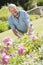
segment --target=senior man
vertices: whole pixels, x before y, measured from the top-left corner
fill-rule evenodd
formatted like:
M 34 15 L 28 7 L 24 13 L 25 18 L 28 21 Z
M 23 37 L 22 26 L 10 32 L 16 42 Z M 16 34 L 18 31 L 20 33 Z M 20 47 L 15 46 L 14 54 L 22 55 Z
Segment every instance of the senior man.
M 8 9 L 9 9 L 9 11 L 10 11 L 11 15 L 8 17 L 8 21 L 11 28 L 14 34 L 20 38 L 22 37 L 20 33 L 24 34 L 24 33 L 27 33 L 28 35 L 31 35 L 34 34 L 34 32 L 32 28 L 32 24 L 31 21 L 30 21 L 28 13 L 25 11 L 24 10 L 18 10 L 17 7 L 15 4 L 9 4 Z M 19 33 L 19 32 L 21 32 Z

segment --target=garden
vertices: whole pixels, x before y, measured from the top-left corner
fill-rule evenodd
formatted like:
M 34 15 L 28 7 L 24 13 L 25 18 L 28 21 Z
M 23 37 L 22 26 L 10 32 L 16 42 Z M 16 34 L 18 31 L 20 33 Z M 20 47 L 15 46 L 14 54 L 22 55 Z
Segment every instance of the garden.
M 33 22 L 34 30 L 35 30 L 35 34 L 36 34 L 36 36 L 32 36 L 32 35 L 31 36 L 28 36 L 25 33 L 24 36 L 22 38 L 17 38 L 15 35 L 14 36 L 10 28 L 9 24 L 8 24 L 8 17 L 10 13 L 9 13 L 8 8 L 5 6 L 0 9 L 0 65 L 43 65 L 43 17 L 39 15 L 33 15 L 31 14 L 29 15 L 30 16 L 30 19 Z M 23 9 L 20 6 L 19 9 Z M 37 36 L 37 37 L 36 37 Z

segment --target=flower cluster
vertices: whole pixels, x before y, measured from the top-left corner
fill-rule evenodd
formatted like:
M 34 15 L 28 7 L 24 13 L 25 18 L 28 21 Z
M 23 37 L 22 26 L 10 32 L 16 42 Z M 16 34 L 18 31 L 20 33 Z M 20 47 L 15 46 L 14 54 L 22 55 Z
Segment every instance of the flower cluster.
M 37 40 L 38 38 L 38 37 L 34 35 L 30 35 L 30 37 L 32 40 L 33 41 Z
M 24 53 L 25 49 L 24 45 L 20 44 L 18 47 L 18 54 L 21 55 Z
M 9 50 L 12 49 L 13 49 L 13 43 L 12 45 L 13 41 L 12 38 L 8 37 L 7 37 L 3 39 L 4 46 L 0 51 L 2 55 L 2 60 L 1 62 L 3 65 L 7 65 L 8 64 L 11 57 L 12 57 L 13 53 L 10 53 Z

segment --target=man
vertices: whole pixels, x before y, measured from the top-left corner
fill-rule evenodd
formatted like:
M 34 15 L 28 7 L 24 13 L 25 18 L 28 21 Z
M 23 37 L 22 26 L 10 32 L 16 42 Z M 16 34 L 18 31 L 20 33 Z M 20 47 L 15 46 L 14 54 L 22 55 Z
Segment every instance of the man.
M 22 37 L 20 33 L 24 34 L 24 33 L 27 33 L 28 35 L 32 35 L 33 33 L 32 25 L 29 18 L 29 16 L 26 11 L 23 10 L 18 10 L 15 4 L 11 4 L 8 6 L 8 9 L 9 9 L 10 13 L 12 14 L 9 16 L 8 20 L 9 24 L 13 32 L 14 32 L 14 34 L 20 38 Z M 18 32 L 18 31 L 20 31 Z M 19 33 L 20 32 L 20 33 Z

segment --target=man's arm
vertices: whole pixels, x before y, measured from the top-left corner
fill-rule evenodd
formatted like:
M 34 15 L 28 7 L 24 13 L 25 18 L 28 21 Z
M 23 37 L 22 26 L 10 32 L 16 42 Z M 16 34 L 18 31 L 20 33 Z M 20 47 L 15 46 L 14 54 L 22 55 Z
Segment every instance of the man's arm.
M 23 37 L 16 31 L 17 30 L 12 29 L 13 33 L 19 38 Z
M 27 35 L 29 35 L 30 30 L 30 26 L 28 24 L 27 29 Z

